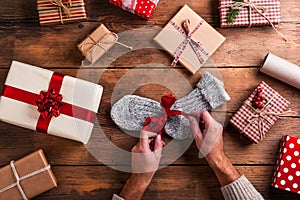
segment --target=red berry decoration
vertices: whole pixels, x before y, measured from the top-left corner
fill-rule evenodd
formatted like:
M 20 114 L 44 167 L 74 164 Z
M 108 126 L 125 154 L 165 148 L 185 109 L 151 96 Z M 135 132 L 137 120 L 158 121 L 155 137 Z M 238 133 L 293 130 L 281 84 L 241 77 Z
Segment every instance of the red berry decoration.
M 264 108 L 266 102 L 262 95 L 263 89 L 260 87 L 258 87 L 255 95 L 252 100 L 252 106 L 257 109 L 261 109 Z

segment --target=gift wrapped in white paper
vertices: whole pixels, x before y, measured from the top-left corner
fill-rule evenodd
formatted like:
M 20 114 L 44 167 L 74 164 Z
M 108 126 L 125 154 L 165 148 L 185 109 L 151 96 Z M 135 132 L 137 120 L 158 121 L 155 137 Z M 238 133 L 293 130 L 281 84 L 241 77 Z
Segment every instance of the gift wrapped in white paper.
M 48 124 L 44 125 L 48 134 L 75 140 L 86 144 L 90 138 L 91 134 L 103 91 L 102 86 L 93 83 L 68 76 L 59 75 L 56 77 L 61 77 L 59 88 L 57 92 L 62 96 L 62 110 L 67 110 L 67 112 L 61 111 L 60 115 L 56 117 L 50 115 Z M 0 101 L 0 120 L 9 123 L 33 130 L 38 130 L 37 126 L 41 117 L 41 114 L 38 110 L 38 106 L 27 102 L 36 102 L 36 99 L 32 99 L 33 96 L 39 96 L 40 92 L 50 90 L 51 83 L 57 86 L 59 81 L 53 81 L 55 73 L 51 71 L 15 61 L 13 61 L 8 74 Z M 9 95 L 17 96 L 17 98 L 12 97 Z

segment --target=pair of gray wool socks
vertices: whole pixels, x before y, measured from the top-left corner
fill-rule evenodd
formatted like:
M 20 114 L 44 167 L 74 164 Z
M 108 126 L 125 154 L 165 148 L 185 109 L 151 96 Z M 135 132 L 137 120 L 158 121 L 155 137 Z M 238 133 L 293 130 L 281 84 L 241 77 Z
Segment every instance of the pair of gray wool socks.
M 148 117 L 161 116 L 163 115 L 164 111 L 159 102 L 146 98 L 134 95 L 126 95 L 113 105 L 111 111 L 111 119 L 122 129 L 130 131 L 141 131 L 145 121 Z M 215 108 L 230 100 L 230 98 L 224 88 L 224 84 L 218 79 L 207 72 L 205 72 L 200 80 L 197 84 L 195 89 L 186 96 L 176 100 L 170 110 L 179 110 L 188 113 L 194 112 L 198 110 L 210 110 Z M 165 132 L 174 139 L 178 139 L 180 140 L 188 138 L 191 132 L 189 120 L 180 115 L 178 116 L 173 116 L 168 118 L 165 127 Z

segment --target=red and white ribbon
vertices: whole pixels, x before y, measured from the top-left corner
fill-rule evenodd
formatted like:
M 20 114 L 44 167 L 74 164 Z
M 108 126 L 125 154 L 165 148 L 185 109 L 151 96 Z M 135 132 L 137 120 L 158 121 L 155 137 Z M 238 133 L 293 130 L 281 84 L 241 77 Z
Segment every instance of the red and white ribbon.
M 185 49 L 189 43 L 196 54 L 201 64 L 203 64 L 209 56 L 209 54 L 203 47 L 201 42 L 199 41 L 195 41 L 192 37 L 192 36 L 201 26 L 204 22 L 204 20 L 200 21 L 194 29 L 192 32 L 189 28 L 190 22 L 188 19 L 183 22 L 183 29 L 175 22 L 171 20 L 170 21 L 169 23 L 180 33 L 186 37 L 175 50 L 174 53 L 174 59 L 171 65 L 173 67 L 175 67 Z

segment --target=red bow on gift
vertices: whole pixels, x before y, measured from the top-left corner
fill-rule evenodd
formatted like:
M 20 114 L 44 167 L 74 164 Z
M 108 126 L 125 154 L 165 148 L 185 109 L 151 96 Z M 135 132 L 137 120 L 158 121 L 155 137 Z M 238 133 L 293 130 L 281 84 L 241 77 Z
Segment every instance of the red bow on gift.
M 160 103 L 164 112 L 163 116 L 148 117 L 144 123 L 143 131 L 147 131 L 157 133 L 157 134 L 162 135 L 163 132 L 165 132 L 165 125 L 167 121 L 167 118 L 172 116 L 179 115 L 183 114 L 182 111 L 175 110 L 171 110 L 172 105 L 175 103 L 176 99 L 172 94 L 167 94 L 163 96 L 162 95 L 161 102 L 162 103 Z M 150 144 L 150 148 L 153 152 L 154 148 L 154 139 Z
M 52 116 L 57 117 L 60 115 L 61 111 L 61 107 L 63 106 L 62 99 L 63 99 L 62 95 L 57 92 L 54 88 L 49 89 L 51 90 L 45 91 L 41 91 L 36 101 L 36 106 L 37 104 L 38 108 L 37 110 L 41 113 L 41 116 L 45 119 Z

